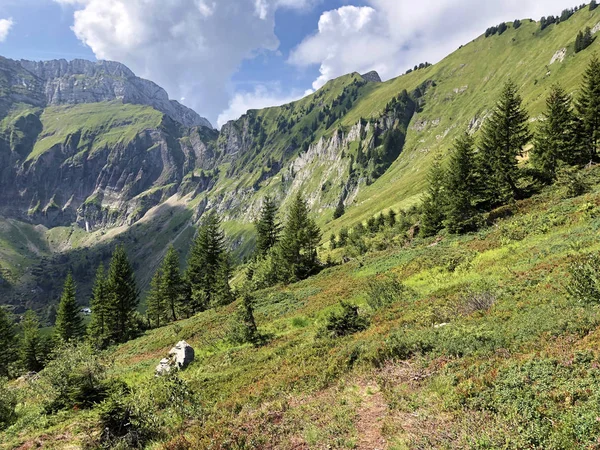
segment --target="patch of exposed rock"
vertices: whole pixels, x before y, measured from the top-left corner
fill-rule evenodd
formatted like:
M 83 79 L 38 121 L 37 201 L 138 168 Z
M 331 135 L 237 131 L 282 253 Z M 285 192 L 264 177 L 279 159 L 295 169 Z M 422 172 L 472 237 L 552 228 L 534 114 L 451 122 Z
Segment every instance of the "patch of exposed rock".
M 367 73 L 360 76 L 366 81 L 371 82 L 381 83 L 382 81 L 377 71 L 371 71 Z
M 559 50 L 553 55 L 553 56 L 549 64 L 551 65 L 555 63 L 556 62 L 563 62 L 565 57 L 566 57 L 567 52 L 567 48 L 563 48 Z
M 167 358 L 163 358 L 157 366 L 155 370 L 157 376 L 165 375 L 175 370 L 183 370 L 194 360 L 195 354 L 194 350 L 186 341 L 182 340 L 175 345 L 169 352 Z

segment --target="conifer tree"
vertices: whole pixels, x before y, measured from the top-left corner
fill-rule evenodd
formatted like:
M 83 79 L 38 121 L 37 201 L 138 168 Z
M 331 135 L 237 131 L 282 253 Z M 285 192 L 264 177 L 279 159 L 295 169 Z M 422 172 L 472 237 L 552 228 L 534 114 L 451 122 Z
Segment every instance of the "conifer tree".
M 92 290 L 92 296 L 90 302 L 90 307 L 92 314 L 90 322 L 88 326 L 88 335 L 90 340 L 102 348 L 106 345 L 109 339 L 109 330 L 108 326 L 111 303 L 107 284 L 106 275 L 103 264 L 100 264 L 96 272 L 96 276 Z
M 84 329 L 83 326 L 83 321 L 80 315 L 80 308 L 76 300 L 76 286 L 70 272 L 66 279 L 62 295 L 59 303 L 55 328 L 55 335 L 61 340 L 66 342 L 79 339 L 82 337 Z
M 6 310 L 0 305 L 0 377 L 10 377 L 10 368 L 16 359 L 17 351 L 17 336 L 13 320 L 11 318 Z
M 441 165 L 439 158 L 436 158 L 430 170 L 428 177 L 428 188 L 422 203 L 421 208 L 422 212 L 420 233 L 424 236 L 432 236 L 438 233 L 442 228 L 444 217 L 444 184 L 445 172 Z
M 221 228 L 218 216 L 213 212 L 208 215 L 199 229 L 190 253 L 186 275 L 186 279 L 189 281 L 192 292 L 192 310 L 197 311 L 202 311 L 216 304 L 221 304 L 227 302 L 231 295 L 229 284 L 230 269 L 228 252 L 225 247 L 225 235 Z
M 107 288 L 109 297 L 108 320 L 107 324 L 110 335 L 111 341 L 118 343 L 124 342 L 133 337 L 136 330 L 134 315 L 139 302 L 139 292 L 136 283 L 133 269 L 129 261 L 124 247 L 120 245 L 115 248 L 109 267 L 107 279 Z
M 587 160 L 594 163 L 597 159 L 597 151 L 600 138 L 600 61 L 595 53 L 594 53 L 585 72 L 583 83 L 577 103 L 577 110 L 579 114 L 582 125 L 580 140 L 586 151 Z
M 162 279 L 161 268 L 159 267 L 156 271 L 151 281 L 150 290 L 146 299 L 147 309 L 147 315 L 150 325 L 151 326 L 160 327 L 164 317 L 166 316 L 165 309 L 165 304 L 161 289 Z
M 42 344 L 40 332 L 40 323 L 39 319 L 34 311 L 28 310 L 25 314 L 22 324 L 23 338 L 21 345 L 21 360 L 26 370 L 37 372 L 43 368 L 42 362 L 44 358 L 42 353 Z
M 183 280 L 180 272 L 179 255 L 175 248 L 171 245 L 168 250 L 162 265 L 162 274 L 160 282 L 160 296 L 163 300 L 170 320 L 176 321 L 178 317 L 178 310 L 181 309 L 183 301 Z
M 589 5 L 589 10 L 592 11 L 596 9 L 598 5 L 596 0 L 591 0 L 590 4 Z
M 395 226 L 397 218 L 397 213 L 392 209 L 390 209 L 387 216 L 386 217 L 386 225 L 391 228 Z
M 309 217 L 309 209 L 307 203 L 300 192 L 298 193 L 292 202 L 287 217 L 281 240 L 281 252 L 282 262 L 286 265 L 287 273 L 284 277 L 288 281 L 294 281 L 303 279 L 312 274 L 317 270 L 320 265 L 317 256 L 317 247 L 321 238 L 321 232 L 314 220 Z
M 538 129 L 532 154 L 532 163 L 549 182 L 556 180 L 556 173 L 559 162 L 574 164 L 578 162 L 581 158 L 576 149 L 577 145 L 575 133 L 576 119 L 572 109 L 571 99 L 559 85 L 554 85 L 546 101 L 546 111 Z
M 528 115 L 524 108 L 516 85 L 510 79 L 504 86 L 499 100 L 490 117 L 484 124 L 480 153 L 480 167 L 486 187 L 485 198 L 491 204 L 498 204 L 517 197 L 519 193 L 518 185 L 519 173 L 517 156 L 522 155 L 523 150 L 532 137 L 528 127 Z
M 333 215 L 333 219 L 335 220 L 341 217 L 345 214 L 345 208 L 344 203 L 342 198 L 341 197 L 336 208 Z
M 479 181 L 476 170 L 474 140 L 468 133 L 465 133 L 455 141 L 446 172 L 445 186 L 446 200 L 445 225 L 452 234 L 470 230 L 474 228 L 474 219 L 477 213 L 476 209 Z
M 262 257 L 266 256 L 269 251 L 277 244 L 281 230 L 281 226 L 277 219 L 277 207 L 271 197 L 266 196 L 260 212 L 260 216 L 258 220 L 255 224 L 257 235 L 256 252 L 257 256 Z
M 238 343 L 251 343 L 254 345 L 258 345 L 262 339 L 258 329 L 254 315 L 254 298 L 248 293 L 244 293 L 236 314 L 233 332 L 233 340 Z

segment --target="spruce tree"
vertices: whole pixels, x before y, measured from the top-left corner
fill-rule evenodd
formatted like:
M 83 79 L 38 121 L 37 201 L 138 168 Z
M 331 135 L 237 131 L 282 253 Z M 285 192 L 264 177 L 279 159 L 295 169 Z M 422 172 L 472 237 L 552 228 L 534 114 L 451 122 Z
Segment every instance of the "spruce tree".
M 257 234 L 256 253 L 258 257 L 265 257 L 272 248 L 277 244 L 281 230 L 281 226 L 277 218 L 277 206 L 271 198 L 267 195 L 261 208 L 259 220 L 255 224 Z
M 309 210 L 308 205 L 301 193 L 298 193 L 293 200 L 287 215 L 286 223 L 283 231 L 281 243 L 281 256 L 286 268 L 285 281 L 294 281 L 303 279 L 317 271 L 320 265 L 317 256 L 317 247 L 321 238 L 321 232 L 314 220 L 309 217 Z
M 546 110 L 544 117 L 539 126 L 535 141 L 535 145 L 531 156 L 533 165 L 537 168 L 545 179 L 551 182 L 556 179 L 556 173 L 559 162 L 574 164 L 581 158 L 576 150 L 577 145 L 574 132 L 576 123 L 576 119 L 572 109 L 571 99 L 559 85 L 554 85 L 546 101 Z
M 80 307 L 76 300 L 76 285 L 70 272 L 66 279 L 62 295 L 59 303 L 55 328 L 55 335 L 61 340 L 65 342 L 81 339 L 84 331 L 82 318 L 80 314 Z
M 22 324 L 23 338 L 21 345 L 21 361 L 26 370 L 37 372 L 43 368 L 42 362 L 44 358 L 42 351 L 42 344 L 40 332 L 40 323 L 39 319 L 34 311 L 28 310 L 25 314 Z
M 90 302 L 90 308 L 92 313 L 90 322 L 88 326 L 88 336 L 92 342 L 102 348 L 106 346 L 110 336 L 108 325 L 111 305 L 111 300 L 108 289 L 105 270 L 101 263 L 96 272 L 96 276 L 92 290 L 92 296 Z
M 598 5 L 596 0 L 591 0 L 590 4 L 589 5 L 589 10 L 592 11 L 596 9 Z
M 480 153 L 480 163 L 483 179 L 486 189 L 486 200 L 492 205 L 504 202 L 517 197 L 519 193 L 518 182 L 520 177 L 517 157 L 522 155 L 523 150 L 532 137 L 528 127 L 528 115 L 524 108 L 516 85 L 510 79 L 503 88 L 499 100 L 490 117 L 484 124 Z
M 467 133 L 465 133 L 455 141 L 446 172 L 446 177 L 444 182 L 446 197 L 445 225 L 450 233 L 458 233 L 471 230 L 475 227 L 474 219 L 477 215 L 476 204 L 478 197 L 478 191 L 479 181 L 476 169 L 475 147 L 474 138 Z
M 197 311 L 202 311 L 214 305 L 226 302 L 230 296 L 229 278 L 230 272 L 229 257 L 225 247 L 225 235 L 221 228 L 218 216 L 213 212 L 208 215 L 199 229 L 191 249 L 185 278 L 189 281 L 192 292 L 192 310 Z
M 397 214 L 393 209 L 390 209 L 387 216 L 386 217 L 386 225 L 391 228 L 395 226 L 396 222 Z
M 595 53 L 594 53 L 584 74 L 583 84 L 580 92 L 577 104 L 577 109 L 582 124 L 582 128 L 580 134 L 580 141 L 586 151 L 587 161 L 592 162 L 597 161 L 597 152 L 600 136 L 600 61 Z
M 8 378 L 11 374 L 10 368 L 16 360 L 17 354 L 17 336 L 13 320 L 11 318 L 6 310 L 0 305 L 0 377 L 4 377 Z
M 161 268 L 159 267 L 156 271 L 151 281 L 150 290 L 146 299 L 147 311 L 147 315 L 150 326 L 160 327 L 163 320 L 166 316 L 165 305 L 164 299 L 161 290 L 162 279 Z
M 112 342 L 119 343 L 125 342 L 133 336 L 136 330 L 134 315 L 139 302 L 139 292 L 136 283 L 133 269 L 129 261 L 124 247 L 120 245 L 115 248 L 113 253 L 108 272 L 107 281 L 107 287 L 109 298 L 109 305 L 107 319 L 107 323 L 110 336 Z
M 259 332 L 254 315 L 254 298 L 248 293 L 244 293 L 236 313 L 233 334 L 233 340 L 237 343 L 252 343 L 254 346 L 260 344 L 262 337 Z
M 344 203 L 342 198 L 341 197 L 336 208 L 333 215 L 333 219 L 335 220 L 341 217 L 345 214 L 345 208 Z
M 165 307 L 170 320 L 175 321 L 178 319 L 178 310 L 182 309 L 183 297 L 183 281 L 180 271 L 179 254 L 171 244 L 168 250 L 162 265 L 162 274 L 160 282 L 160 295 L 165 303 Z
M 421 223 L 420 232 L 422 236 L 432 236 L 438 233 L 442 228 L 444 217 L 444 206 L 445 202 L 444 193 L 444 184 L 445 172 L 438 157 L 436 157 L 428 175 L 428 188 L 421 206 Z

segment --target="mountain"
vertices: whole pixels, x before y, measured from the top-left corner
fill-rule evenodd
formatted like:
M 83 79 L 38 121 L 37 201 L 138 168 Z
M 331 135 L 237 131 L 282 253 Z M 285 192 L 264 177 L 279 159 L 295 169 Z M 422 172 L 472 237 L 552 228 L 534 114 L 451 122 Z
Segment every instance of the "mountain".
M 127 103 L 122 98 L 138 98 L 147 82 L 137 82 L 123 66 L 110 63 L 20 63 L 2 59 L 4 81 L 0 88 L 0 104 L 5 112 L 0 125 L 0 213 L 11 225 L 4 228 L 50 244 L 41 247 L 18 243 L 25 249 L 35 248 L 24 261 L 17 262 L 15 247 L 5 250 L 1 263 L 13 286 L 27 285 L 26 292 L 34 291 L 37 305 L 57 296 L 57 287 L 38 277 L 53 260 L 58 279 L 69 269 L 78 268 L 79 279 L 87 279 L 96 261 L 81 261 L 80 250 L 93 247 L 98 255 L 116 239 L 127 239 L 137 258 L 153 263 L 142 267 L 139 274 L 144 286 L 169 241 L 186 253 L 194 226 L 207 210 L 218 210 L 237 256 L 244 257 L 253 245 L 252 225 L 264 197 L 269 194 L 285 207 L 296 192 L 304 192 L 326 235 L 390 208 L 405 209 L 418 202 L 425 185 L 427 171 L 436 156 L 444 154 L 456 136 L 465 130 L 476 133 L 493 106 L 504 81 L 510 77 L 518 84 L 533 122 L 541 113 L 549 86 L 559 81 L 571 94 L 578 88 L 582 72 L 598 42 L 580 53 L 573 51 L 576 34 L 587 27 L 598 31 L 599 11 L 584 8 L 566 20 L 542 29 L 537 21 L 523 20 L 516 29 L 511 23 L 502 34 L 482 35 L 439 62 L 383 83 L 373 74 L 350 74 L 331 81 L 312 95 L 283 106 L 250 111 L 239 119 L 225 124 L 219 132 L 206 126 L 186 126 L 155 106 Z M 52 104 L 76 97 L 99 100 L 91 103 Z M 332 221 L 333 209 L 342 201 L 347 213 Z M 130 80 L 128 97 L 118 97 L 122 79 Z M 11 293 L 11 303 L 23 304 L 23 294 Z M 82 87 L 101 85 L 90 95 Z

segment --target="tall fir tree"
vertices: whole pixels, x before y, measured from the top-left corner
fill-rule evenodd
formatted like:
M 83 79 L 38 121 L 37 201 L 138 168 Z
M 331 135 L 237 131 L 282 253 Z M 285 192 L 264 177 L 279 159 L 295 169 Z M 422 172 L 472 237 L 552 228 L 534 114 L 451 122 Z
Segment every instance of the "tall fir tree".
M 133 337 L 136 331 L 136 326 L 134 315 L 139 302 L 139 292 L 136 283 L 133 269 L 129 261 L 124 246 L 118 245 L 115 249 L 112 256 L 108 272 L 107 281 L 107 287 L 109 298 L 109 305 L 107 317 L 107 324 L 109 332 L 110 341 L 116 343 L 122 343 Z
M 436 157 L 428 175 L 428 187 L 425 196 L 421 205 L 421 219 L 420 234 L 423 236 L 432 236 L 436 234 L 441 230 L 443 226 L 445 202 L 444 185 L 445 172 L 442 166 L 440 159 Z
M 110 336 L 110 331 L 108 326 L 109 322 L 109 315 L 111 311 L 111 299 L 109 293 L 104 265 L 101 263 L 96 272 L 90 303 L 90 308 L 92 312 L 91 319 L 88 328 L 88 337 L 94 344 L 102 348 L 108 343 Z
M 17 345 L 18 341 L 14 323 L 12 319 L 4 308 L 0 305 L 0 377 L 10 377 L 11 373 L 11 367 L 17 358 Z
M 503 87 L 499 100 L 490 117 L 484 124 L 480 153 L 480 168 L 485 186 L 485 198 L 492 205 L 502 203 L 518 197 L 519 193 L 518 183 L 520 176 L 518 165 L 518 156 L 522 156 L 523 150 L 532 138 L 528 125 L 529 116 L 523 107 L 521 98 L 515 83 L 510 80 Z
M 57 312 L 57 316 L 55 328 L 55 334 L 57 338 L 65 342 L 81 339 L 84 333 L 83 320 L 80 314 L 80 307 L 76 300 L 76 285 L 70 272 L 66 279 Z
M 164 298 L 161 291 L 162 281 L 162 267 L 159 267 L 156 271 L 151 281 L 150 290 L 146 299 L 147 311 L 147 315 L 150 325 L 154 327 L 160 327 L 162 322 L 164 325 L 166 314 L 166 310 Z
M 582 125 L 580 133 L 580 141 L 586 150 L 586 155 L 589 162 L 596 162 L 598 158 L 597 151 L 600 138 L 600 61 L 595 52 L 591 58 L 587 68 L 584 74 L 583 85 L 582 85 L 576 106 Z
M 452 233 L 459 233 L 475 229 L 475 219 L 477 215 L 476 203 L 479 197 L 479 184 L 480 180 L 477 172 L 475 146 L 474 138 L 469 133 L 465 133 L 455 140 L 446 171 L 446 177 L 444 181 L 446 200 L 445 227 Z
M 40 332 L 40 322 L 36 313 L 29 309 L 25 314 L 22 323 L 22 328 L 23 336 L 21 346 L 21 361 L 26 370 L 37 372 L 43 368 L 44 355 L 42 354 L 43 348 Z
M 257 234 L 256 253 L 258 257 L 265 257 L 271 249 L 277 244 L 281 230 L 281 225 L 277 219 L 278 208 L 271 197 L 267 196 L 264 200 L 260 213 L 260 217 L 255 224 Z
M 309 210 L 308 205 L 301 193 L 298 193 L 293 200 L 287 215 L 286 221 L 282 236 L 280 252 L 280 256 L 285 267 L 285 273 L 282 277 L 287 281 L 294 281 L 303 279 L 313 274 L 319 269 L 320 265 L 317 255 L 317 247 L 321 238 L 321 231 L 313 219 L 309 217 Z
M 220 224 L 218 216 L 213 212 L 208 215 L 199 229 L 190 252 L 186 274 L 192 293 L 192 311 L 202 311 L 212 306 L 225 303 L 230 300 L 231 292 L 229 285 L 229 256 L 225 244 L 225 236 Z
M 168 250 L 163 262 L 161 270 L 162 274 L 160 281 L 160 295 L 165 303 L 164 307 L 168 314 L 169 320 L 174 321 L 178 320 L 178 315 L 183 306 L 183 299 L 184 293 L 183 289 L 184 285 L 180 270 L 179 254 L 171 244 Z
M 262 338 L 259 332 L 254 315 L 254 298 L 248 293 L 244 293 L 236 313 L 234 328 L 234 341 L 241 343 L 251 343 L 254 345 L 258 345 Z
M 581 161 L 581 154 L 577 151 L 576 128 L 576 118 L 573 112 L 571 98 L 559 85 L 554 85 L 546 101 L 546 109 L 543 119 L 540 123 L 536 136 L 534 148 L 531 153 L 532 163 L 549 183 L 555 180 L 557 168 L 560 162 L 574 164 Z

